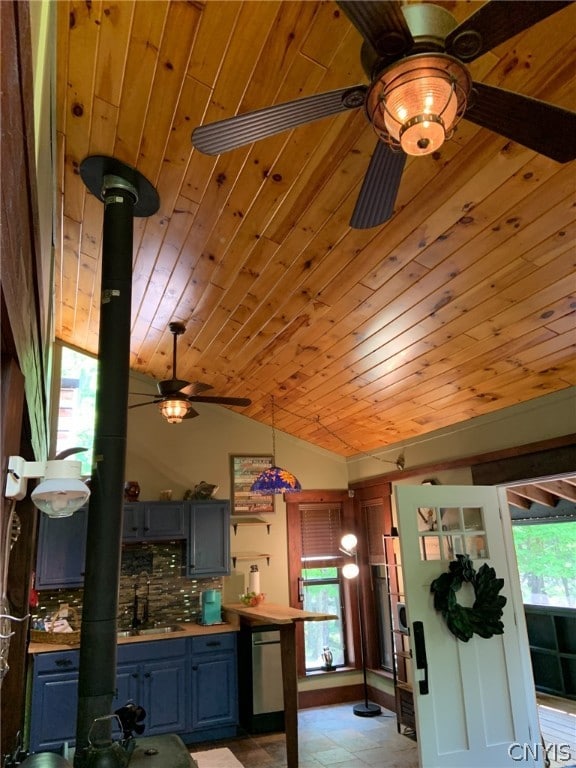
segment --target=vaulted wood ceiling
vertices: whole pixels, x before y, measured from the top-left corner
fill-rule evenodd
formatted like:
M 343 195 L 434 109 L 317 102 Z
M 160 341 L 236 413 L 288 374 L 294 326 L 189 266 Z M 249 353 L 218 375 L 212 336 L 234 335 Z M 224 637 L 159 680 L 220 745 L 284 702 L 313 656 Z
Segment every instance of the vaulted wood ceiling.
M 250 397 L 253 404 L 239 412 L 269 424 L 274 395 L 276 427 L 343 455 L 372 450 L 573 385 L 576 379 L 574 270 L 575 164 L 560 164 L 467 121 L 460 122 L 454 138 L 433 155 L 408 159 L 393 218 L 382 227 L 353 231 L 348 223 L 377 138 L 361 110 L 345 113 L 213 158 L 193 150 L 190 135 L 195 126 L 278 102 L 367 82 L 359 61 L 361 37 L 334 2 L 146 2 L 61 2 L 58 6 L 57 85 L 58 190 L 56 288 L 56 337 L 90 352 L 97 352 L 103 205 L 85 189 L 78 172 L 81 161 L 90 154 L 110 155 L 138 168 L 159 191 L 159 214 L 135 221 L 131 349 L 131 368 L 159 379 L 171 378 L 170 320 L 183 321 L 188 328 L 179 341 L 178 378 L 212 384 L 211 394 Z M 475 60 L 470 66 L 472 78 L 576 110 L 574 79 L 576 3 Z M 474 2 L 441 2 L 460 21 L 478 7 Z

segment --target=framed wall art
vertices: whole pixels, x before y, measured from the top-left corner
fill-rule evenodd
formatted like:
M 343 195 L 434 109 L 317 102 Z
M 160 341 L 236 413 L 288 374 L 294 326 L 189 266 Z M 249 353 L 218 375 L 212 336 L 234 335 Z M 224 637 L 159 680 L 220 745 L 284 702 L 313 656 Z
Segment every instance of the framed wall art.
M 231 491 L 230 498 L 232 515 L 255 515 L 275 512 L 273 494 L 264 494 L 251 493 L 250 488 L 258 476 L 265 470 L 273 466 L 273 455 L 230 455 Z

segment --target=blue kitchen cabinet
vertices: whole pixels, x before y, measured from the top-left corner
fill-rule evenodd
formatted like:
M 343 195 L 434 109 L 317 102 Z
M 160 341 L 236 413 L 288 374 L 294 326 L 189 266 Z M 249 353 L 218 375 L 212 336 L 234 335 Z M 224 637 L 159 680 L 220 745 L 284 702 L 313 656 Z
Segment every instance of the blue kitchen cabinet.
M 131 700 L 145 709 L 146 713 L 144 734 L 152 736 L 167 733 L 182 733 L 186 728 L 188 714 L 186 696 L 187 691 L 186 676 L 187 667 L 186 652 L 186 641 L 181 639 L 119 645 L 118 649 L 117 668 L 117 694 L 115 700 L 115 708 L 122 706 Z
M 79 650 L 51 652 L 36 655 L 34 661 L 34 676 L 32 688 L 30 720 L 29 750 L 33 752 L 42 751 L 59 751 L 65 742 L 71 742 L 75 739 L 78 696 L 78 678 Z
M 72 516 L 61 518 L 51 518 L 44 514 L 40 514 L 35 586 L 37 590 L 60 588 L 74 588 L 83 586 L 85 561 L 88 514 L 88 507 L 84 506 L 75 512 Z
M 236 638 L 235 632 L 194 637 L 189 640 L 191 673 L 190 709 L 191 713 L 190 725 L 191 729 L 186 740 L 191 742 L 219 738 L 228 738 L 236 735 L 238 720 L 238 698 L 237 675 Z
M 123 540 L 127 542 L 132 541 L 161 541 L 177 539 L 182 539 L 186 537 L 186 526 L 185 522 L 187 502 L 157 501 L 143 501 L 145 502 L 124 503 L 123 526 Z
M 200 502 L 191 502 L 188 518 L 187 555 L 187 575 L 192 578 L 229 575 L 230 571 L 230 509 L 228 501 L 216 500 L 208 500 Z
M 187 649 L 186 639 L 176 639 L 119 645 L 117 655 L 117 684 L 113 705 L 114 710 L 132 701 L 146 709 L 145 735 L 156 735 L 168 733 L 182 733 L 186 731 L 189 718 L 188 700 L 189 696 Z M 29 751 L 60 751 L 65 741 L 72 745 L 75 739 L 78 691 L 79 650 L 35 653 L 32 682 Z

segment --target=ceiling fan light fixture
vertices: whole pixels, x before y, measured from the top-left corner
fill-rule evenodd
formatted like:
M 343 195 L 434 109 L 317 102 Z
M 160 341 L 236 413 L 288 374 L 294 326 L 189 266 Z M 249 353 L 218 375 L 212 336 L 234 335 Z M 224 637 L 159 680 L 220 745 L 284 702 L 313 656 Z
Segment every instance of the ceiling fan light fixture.
M 444 54 L 431 55 L 417 55 L 395 64 L 380 74 L 372 87 L 367 100 L 368 116 L 375 130 L 383 140 L 411 155 L 426 155 L 438 150 L 450 134 L 465 111 L 471 83 L 467 70 L 455 59 Z
M 168 423 L 181 423 L 186 416 L 191 407 L 190 403 L 186 400 L 177 398 L 168 398 L 159 403 L 159 410 Z

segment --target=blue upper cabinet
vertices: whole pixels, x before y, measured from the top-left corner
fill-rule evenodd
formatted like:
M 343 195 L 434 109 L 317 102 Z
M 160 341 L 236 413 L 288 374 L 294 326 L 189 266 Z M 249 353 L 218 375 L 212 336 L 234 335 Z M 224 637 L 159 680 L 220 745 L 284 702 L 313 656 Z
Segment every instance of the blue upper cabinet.
M 186 537 L 186 515 L 188 502 L 156 501 L 127 503 L 124 505 L 123 526 L 123 541 L 162 541 L 176 539 L 182 539 Z
M 226 575 L 230 573 L 230 514 L 228 501 L 208 500 L 207 501 L 165 502 L 160 501 L 128 503 L 124 504 L 123 529 L 123 541 L 129 543 L 180 540 L 187 539 L 187 575 L 194 578 Z M 41 514 L 40 521 L 35 585 L 38 590 L 83 587 L 88 517 L 87 505 L 67 518 L 54 519 Z
M 50 518 L 44 514 L 40 515 L 37 563 L 35 585 L 37 589 L 70 588 L 82 587 L 84 579 L 88 509 L 86 505 L 76 511 L 72 516 L 61 518 Z
M 230 507 L 228 501 L 216 500 L 191 502 L 188 521 L 187 572 L 188 577 L 199 577 L 229 575 L 230 571 Z

